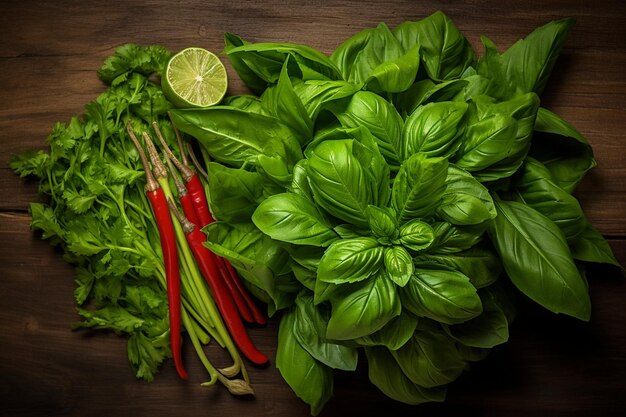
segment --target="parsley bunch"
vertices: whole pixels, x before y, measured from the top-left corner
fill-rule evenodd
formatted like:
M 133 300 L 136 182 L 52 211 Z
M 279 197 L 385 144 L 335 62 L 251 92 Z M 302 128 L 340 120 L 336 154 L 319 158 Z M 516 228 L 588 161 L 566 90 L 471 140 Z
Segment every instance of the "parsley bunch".
M 171 107 L 158 85 L 149 78 L 151 74 L 161 72 L 172 53 L 160 46 L 144 47 L 130 44 L 121 47 L 107 60 L 97 74 L 109 86 L 100 96 L 86 106 L 82 117 L 74 117 L 67 123 L 56 123 L 48 139 L 49 150 L 29 151 L 13 157 L 10 163 L 11 168 L 22 176 L 33 175 L 40 179 L 39 190 L 48 202 L 31 204 L 32 228 L 41 231 L 43 238 L 63 248 L 67 261 L 77 265 L 75 297 L 80 318 L 75 328 L 108 329 L 128 337 L 128 357 L 138 377 L 150 381 L 164 359 L 170 357 L 168 311 L 164 274 L 157 230 L 144 191 L 145 177 L 138 153 L 126 132 L 125 124 L 128 119 L 137 131 L 147 130 L 152 120 L 157 120 L 164 130 L 171 129 L 166 114 Z

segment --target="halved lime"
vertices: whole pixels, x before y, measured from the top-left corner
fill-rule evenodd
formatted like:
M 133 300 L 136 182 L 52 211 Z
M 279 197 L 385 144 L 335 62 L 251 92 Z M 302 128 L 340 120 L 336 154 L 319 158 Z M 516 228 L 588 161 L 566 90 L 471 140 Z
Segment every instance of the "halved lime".
M 174 55 L 167 64 L 164 76 L 161 81 L 163 91 L 167 98 L 177 107 L 206 107 L 219 103 L 225 95 L 227 88 L 227 74 L 224 66 L 218 57 L 207 49 L 192 47 L 183 50 Z

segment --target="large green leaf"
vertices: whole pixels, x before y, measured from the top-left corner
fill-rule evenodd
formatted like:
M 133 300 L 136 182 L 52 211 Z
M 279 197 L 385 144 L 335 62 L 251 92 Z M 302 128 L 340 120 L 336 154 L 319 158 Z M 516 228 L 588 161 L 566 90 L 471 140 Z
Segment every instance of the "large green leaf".
M 365 348 L 368 364 L 368 373 L 370 381 L 386 395 L 394 400 L 403 402 L 412 405 L 416 405 L 428 402 L 439 402 L 444 401 L 446 393 L 446 387 L 426 388 L 413 383 L 404 373 L 389 350 L 385 347 L 375 346 Z
M 301 195 L 293 193 L 282 193 L 267 198 L 260 204 L 252 216 L 252 220 L 259 229 L 274 239 L 289 243 L 317 246 L 329 246 L 333 240 L 338 238 L 330 223 L 311 201 Z
M 222 106 L 203 109 L 174 109 L 169 112 L 179 130 L 196 138 L 213 159 L 219 162 L 236 167 L 241 167 L 244 163 L 255 162 L 259 155 L 280 156 L 286 161 L 295 164 L 302 156 L 300 145 L 291 130 L 274 118 L 244 111 L 232 107 Z
M 468 172 L 450 163 L 445 182 L 445 190 L 442 196 L 440 204 L 437 208 L 437 214 L 443 219 L 453 224 L 460 225 L 471 225 L 480 224 L 492 220 L 496 215 L 496 211 L 489 191 Z
M 208 187 L 209 191 L 207 194 L 212 212 L 216 219 L 232 223 L 249 222 L 251 217 L 263 196 L 263 178 L 259 173 L 247 171 L 243 169 L 230 168 L 215 162 L 211 162 L 207 164 L 208 180 Z
M 450 18 L 439 10 L 421 21 L 405 22 L 397 26 L 393 31 L 394 35 L 398 38 L 402 46 L 407 50 L 416 46 L 420 47 L 421 57 L 428 76 L 435 81 L 440 81 L 459 78 L 466 68 L 473 63 L 475 56 L 470 44 Z
M 380 96 L 371 92 L 361 91 L 354 94 L 348 103 L 344 108 L 335 110 L 334 113 L 344 127 L 354 127 L 364 126 L 371 132 L 381 153 L 389 164 L 395 166 L 399 166 L 401 159 L 401 149 L 402 133 L 404 122 L 392 104 Z
M 316 359 L 331 368 L 352 371 L 356 369 L 358 357 L 358 352 L 354 347 L 350 347 L 330 342 L 323 338 L 326 333 L 326 329 L 330 315 L 330 311 L 327 305 L 315 305 L 312 294 L 302 291 L 295 300 L 296 306 L 296 317 L 294 331 L 297 339 L 301 346 L 311 354 Z
M 327 140 L 316 145 L 308 154 L 307 173 L 315 202 L 321 207 L 337 218 L 361 227 L 367 228 L 367 206 L 376 203 L 376 197 L 373 190 L 378 188 L 373 182 L 373 178 L 366 173 L 366 169 L 358 158 L 356 153 L 366 151 L 363 146 L 354 140 Z
M 585 138 L 572 126 L 557 115 L 544 108 L 539 108 L 534 129 L 539 134 L 535 134 L 529 154 L 544 164 L 550 171 L 555 182 L 564 190 L 571 193 L 587 172 L 597 165 L 592 148 Z
M 464 117 L 469 105 L 463 102 L 436 102 L 420 106 L 406 118 L 403 133 L 403 144 L 402 155 L 404 161 L 419 151 L 434 157 L 447 157 L 456 152 L 460 143 L 458 139 L 464 131 Z
M 332 310 L 330 319 L 328 323 L 326 335 L 327 339 L 348 340 L 370 335 L 379 330 L 392 319 L 400 314 L 401 310 L 400 300 L 394 283 L 382 272 L 372 277 L 357 283 L 343 286 L 335 293 L 331 299 Z
M 313 358 L 300 344 L 295 336 L 296 314 L 295 310 L 291 309 L 282 316 L 278 334 L 278 342 L 276 354 L 276 365 L 282 376 L 299 398 L 310 405 L 312 416 L 320 413 L 325 405 L 332 396 L 333 392 L 333 378 L 332 369 Z
M 431 388 L 444 385 L 457 379 L 464 370 L 466 363 L 457 350 L 455 340 L 441 331 L 418 331 L 406 344 L 396 351 L 391 352 L 393 356 L 404 373 L 412 382 L 422 387 Z
M 586 284 L 578 271 L 564 237 L 559 228 L 549 219 L 530 207 L 518 202 L 495 201 L 498 215 L 489 227 L 489 235 L 503 263 L 505 269 L 511 280 L 519 290 L 538 303 L 553 312 L 567 314 L 582 320 L 590 320 L 591 306 Z
M 554 222 L 564 234 L 567 241 L 571 243 L 576 241 L 586 226 L 586 220 L 582 209 L 577 199 L 554 183 L 550 171 L 542 164 L 529 156 L 520 170 L 519 176 L 514 182 L 514 199 L 531 207 Z
M 448 324 L 452 324 L 464 322 L 478 316 L 482 311 L 482 304 L 474 286 L 470 282 L 469 278 L 460 272 L 452 269 L 433 266 L 416 268 L 414 275 L 400 291 L 402 298 L 403 307 L 417 315 L 427 317 Z

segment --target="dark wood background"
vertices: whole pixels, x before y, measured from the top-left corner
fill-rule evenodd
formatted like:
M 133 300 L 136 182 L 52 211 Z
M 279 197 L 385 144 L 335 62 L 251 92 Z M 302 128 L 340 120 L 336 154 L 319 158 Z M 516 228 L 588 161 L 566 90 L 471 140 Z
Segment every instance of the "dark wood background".
M 127 361 L 125 340 L 108 333 L 71 332 L 71 324 L 77 320 L 73 303 L 73 269 L 63 261 L 60 253 L 29 231 L 28 202 L 37 200 L 36 184 L 16 177 L 6 166 L 10 155 L 31 148 L 42 148 L 54 121 L 67 121 L 104 89 L 94 72 L 121 43 L 161 44 L 174 51 L 193 45 L 221 52 L 223 32 L 232 31 L 249 40 L 306 43 L 328 53 L 354 32 L 384 21 L 391 27 L 405 20 L 417 20 L 439 9 L 450 15 L 478 51 L 480 34 L 486 35 L 503 48 L 549 20 L 570 16 L 578 19 L 543 97 L 543 104 L 575 125 L 592 143 L 600 166 L 589 174 L 576 192 L 589 218 L 610 241 L 620 262 L 626 263 L 626 3 L 618 0 L 482 1 L 302 1 L 101 1 L 2 1 L 0 11 L 0 416 L 148 416 L 173 415 L 190 416 L 307 416 L 308 408 L 295 397 L 272 364 L 265 369 L 249 369 L 258 396 L 252 401 L 232 397 L 222 387 L 200 388 L 205 374 L 188 342 L 184 350 L 191 377 L 188 383 L 179 381 L 169 360 L 151 385 L 135 379 Z M 450 387 L 447 403 L 412 407 L 390 401 L 368 382 L 366 370 L 361 365 L 356 373 L 337 373 L 334 399 L 327 406 L 322 416 L 368 415 L 489 416 L 626 416 L 626 281 L 599 268 L 589 277 L 594 316 L 588 324 L 551 314 L 529 303 L 522 303 L 521 316 L 513 326 L 509 343 L 494 350 L 490 356 Z M 253 339 L 273 360 L 275 353 L 276 321 L 252 332 Z M 229 66 L 231 94 L 245 91 Z M 219 355 L 218 348 L 208 348 L 209 355 Z

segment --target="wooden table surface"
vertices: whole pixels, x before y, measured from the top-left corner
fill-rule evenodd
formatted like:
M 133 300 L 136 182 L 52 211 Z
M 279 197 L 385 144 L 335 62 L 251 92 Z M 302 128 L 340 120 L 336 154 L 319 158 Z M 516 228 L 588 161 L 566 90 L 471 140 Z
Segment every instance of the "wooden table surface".
M 136 380 L 127 361 L 126 340 L 108 333 L 70 331 L 77 318 L 73 305 L 74 270 L 62 260 L 61 253 L 30 232 L 27 204 L 38 199 L 35 182 L 17 178 L 6 166 L 10 155 L 31 148 L 42 148 L 54 122 L 67 120 L 104 89 L 95 72 L 120 43 L 160 44 L 174 51 L 194 45 L 221 52 L 224 32 L 231 31 L 249 40 L 306 43 L 328 53 L 352 33 L 383 21 L 392 26 L 406 20 L 417 20 L 441 9 L 452 18 L 478 51 L 481 33 L 503 48 L 547 21 L 569 16 L 577 19 L 543 97 L 543 105 L 558 113 L 580 130 L 592 144 L 600 166 L 587 176 L 576 192 L 590 220 L 606 235 L 622 265 L 626 260 L 626 2 L 601 0 L 587 1 L 421 1 L 216 1 L 20 1 L 0 2 L 0 260 L 0 415 L 5 416 L 162 416 L 308 416 L 308 409 L 290 390 L 274 366 L 277 322 L 251 332 L 256 344 L 273 359 L 269 367 L 249 369 L 257 395 L 252 401 L 232 397 L 222 387 L 200 388 L 205 374 L 188 342 L 184 345 L 191 381 L 181 383 L 168 360 L 152 384 Z M 594 310 L 590 323 L 553 315 L 529 303 L 522 303 L 521 315 L 512 328 L 510 342 L 495 349 L 489 357 L 451 386 L 446 403 L 412 407 L 393 402 L 369 384 L 363 363 L 355 373 L 337 373 L 334 396 L 322 416 L 370 415 L 487 416 L 623 416 L 626 409 L 626 281 L 599 269 L 590 275 L 590 289 Z M 229 66 L 231 94 L 245 91 Z M 208 347 L 209 355 L 220 354 L 217 348 Z

